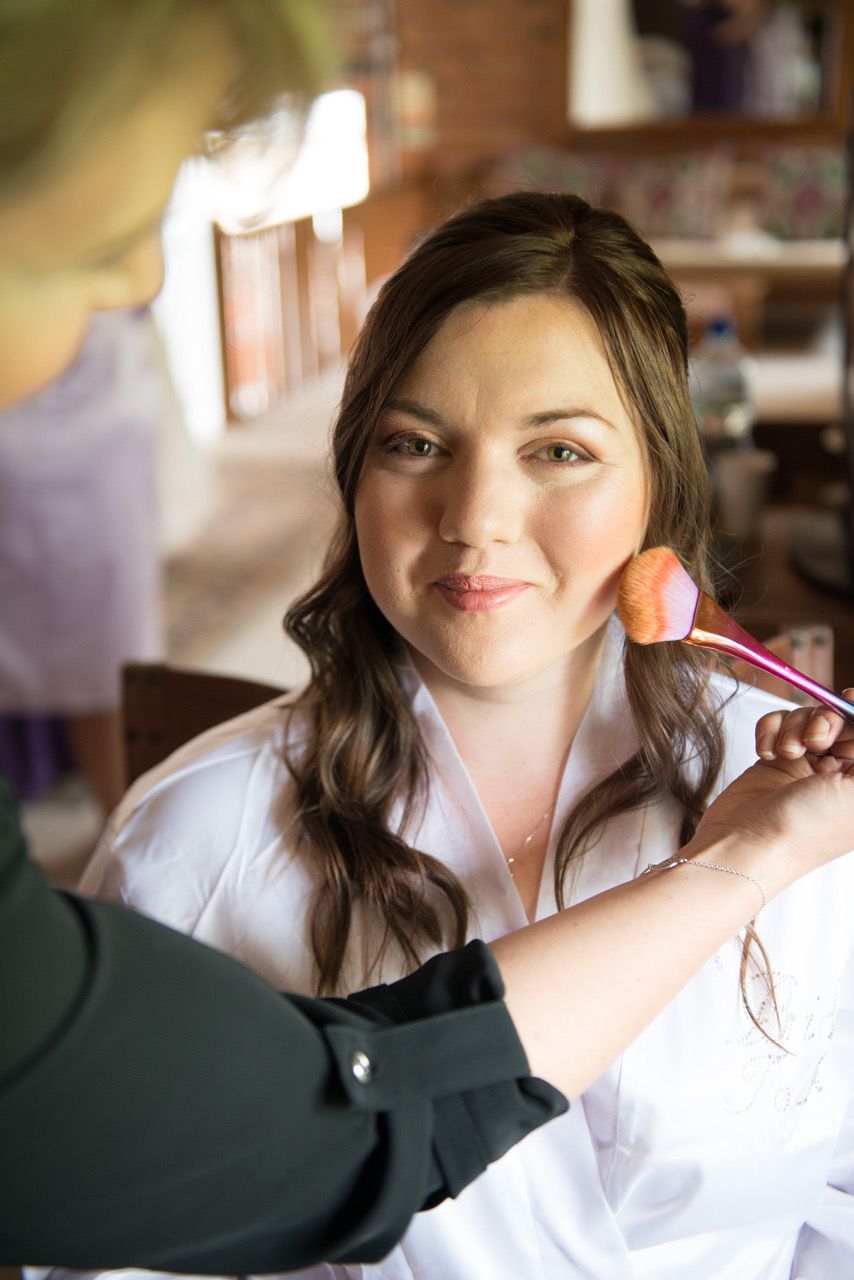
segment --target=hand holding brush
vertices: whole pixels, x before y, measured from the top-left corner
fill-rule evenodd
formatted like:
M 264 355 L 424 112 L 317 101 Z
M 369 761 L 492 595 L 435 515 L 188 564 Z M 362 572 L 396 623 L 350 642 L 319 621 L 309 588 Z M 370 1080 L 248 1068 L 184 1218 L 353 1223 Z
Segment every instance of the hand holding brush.
M 637 643 L 646 644 L 677 640 L 738 658 L 783 680 L 841 715 L 850 723 L 854 723 L 854 703 L 826 688 L 773 654 L 743 628 L 707 594 L 699 590 L 670 547 L 656 547 L 643 552 L 631 561 L 622 574 L 618 593 L 617 612 L 629 638 Z

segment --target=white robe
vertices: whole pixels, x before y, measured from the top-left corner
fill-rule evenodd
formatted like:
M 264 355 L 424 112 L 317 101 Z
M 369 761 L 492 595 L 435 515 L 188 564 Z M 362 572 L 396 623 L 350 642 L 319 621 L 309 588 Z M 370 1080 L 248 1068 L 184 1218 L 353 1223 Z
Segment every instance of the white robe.
M 364 1280 L 542 1280 L 576 1276 L 599 1280 L 843 1280 L 854 1275 L 854 1118 L 848 1108 L 854 1079 L 854 859 L 847 857 L 806 877 L 773 901 L 759 917 L 758 929 L 771 959 L 782 1020 L 780 1033 L 765 1001 L 766 1026 L 788 1049 L 781 1051 L 755 1029 L 743 1009 L 738 982 L 741 942 L 728 942 L 566 1114 L 531 1135 L 459 1196 L 416 1218 L 399 1246 L 377 1266 L 319 1267 L 298 1274 Z M 120 808 L 85 874 L 82 891 L 123 901 L 230 953 L 282 988 L 311 990 L 306 922 L 314 886 L 310 866 L 294 849 L 286 813 L 291 786 L 281 755 L 286 719 L 276 702 L 205 734 L 135 786 Z M 494 832 L 434 702 L 410 665 L 400 673 L 427 745 L 432 767 L 430 803 L 412 840 L 453 867 L 475 904 L 470 934 L 490 940 L 527 923 Z M 552 837 L 581 793 L 634 751 L 634 738 L 625 716 L 620 660 L 621 632 L 612 626 L 594 695 L 574 742 L 561 783 Z M 576 901 L 631 878 L 678 847 L 677 818 L 671 805 L 616 817 L 585 861 L 571 896 Z M 727 749 L 724 784 L 754 761 L 753 729 L 759 715 L 779 704 L 763 693 L 741 688 L 722 713 Z M 350 942 L 343 989 L 360 986 L 376 936 L 360 917 Z M 551 845 L 542 881 L 536 917 L 554 912 Z M 391 952 L 369 980 L 390 979 L 401 972 L 400 957 Z M 763 1005 L 763 983 L 752 983 L 753 1006 Z M 717 686 L 725 698 L 732 686 L 721 679 Z

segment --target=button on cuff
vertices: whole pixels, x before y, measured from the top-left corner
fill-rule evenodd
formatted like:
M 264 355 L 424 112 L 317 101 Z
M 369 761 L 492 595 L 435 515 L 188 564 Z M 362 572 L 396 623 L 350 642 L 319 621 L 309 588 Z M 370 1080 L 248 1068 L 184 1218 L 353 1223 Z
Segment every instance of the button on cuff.
M 369 1031 L 364 1027 L 330 1024 L 323 1030 L 337 1064 L 340 1081 L 350 1101 L 362 1110 L 385 1111 L 401 1103 L 447 1096 L 488 1085 L 530 1076 L 527 1060 L 507 1009 L 501 1000 Z
M 366 1085 L 370 1084 L 373 1078 L 373 1069 L 371 1061 L 367 1054 L 362 1050 L 357 1049 L 352 1052 L 350 1059 L 351 1074 L 357 1082 L 362 1085 Z

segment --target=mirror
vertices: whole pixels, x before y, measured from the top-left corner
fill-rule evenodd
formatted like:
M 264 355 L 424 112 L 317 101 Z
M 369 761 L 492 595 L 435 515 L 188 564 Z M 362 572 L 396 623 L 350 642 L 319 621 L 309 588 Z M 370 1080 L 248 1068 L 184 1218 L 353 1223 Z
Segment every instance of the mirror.
M 698 117 L 728 116 L 760 121 L 799 121 L 838 111 L 840 62 L 842 45 L 842 0 L 571 0 L 569 119 L 571 126 L 591 128 L 683 121 Z

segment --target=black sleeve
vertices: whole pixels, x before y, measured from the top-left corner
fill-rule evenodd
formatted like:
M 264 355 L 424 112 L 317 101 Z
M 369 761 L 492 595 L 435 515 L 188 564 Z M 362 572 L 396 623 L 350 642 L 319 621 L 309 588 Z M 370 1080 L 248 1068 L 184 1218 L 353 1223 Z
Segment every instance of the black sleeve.
M 282 997 L 233 960 L 126 910 L 52 892 L 26 857 L 10 793 L 0 780 L 0 1263 L 109 1268 L 132 1265 L 173 1271 L 278 1272 L 324 1260 L 375 1261 L 394 1245 L 414 1212 L 456 1192 L 516 1140 L 567 1107 L 562 1095 L 532 1077 L 502 997 L 501 979 L 488 950 L 480 943 L 434 960 L 408 979 L 339 1002 Z

